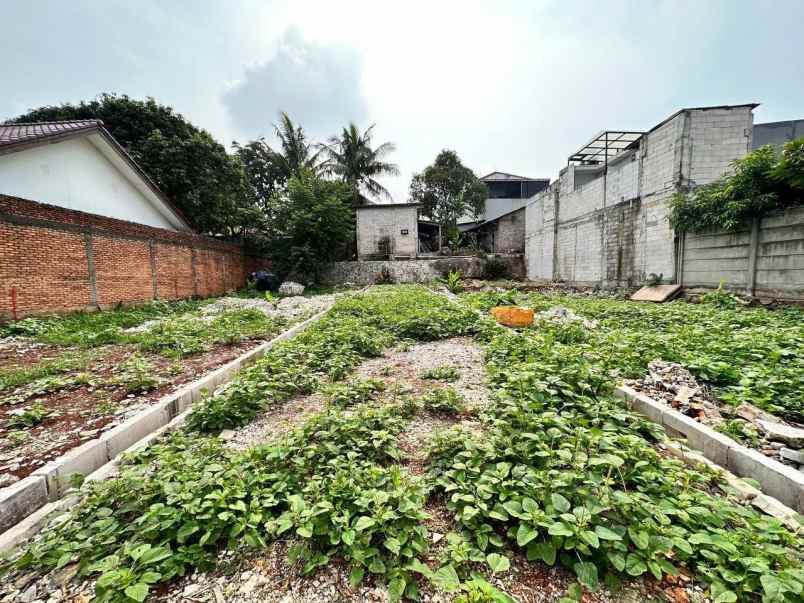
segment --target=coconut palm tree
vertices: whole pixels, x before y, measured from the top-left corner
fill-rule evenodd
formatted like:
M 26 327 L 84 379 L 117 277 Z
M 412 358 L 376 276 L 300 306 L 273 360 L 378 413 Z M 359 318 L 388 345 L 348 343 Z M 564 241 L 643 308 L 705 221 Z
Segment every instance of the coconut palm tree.
M 320 173 L 324 167 L 322 153 L 324 149 L 319 146 L 318 148 L 307 141 L 306 134 L 301 126 L 296 126 L 286 112 L 280 111 L 280 124 L 274 124 L 274 130 L 282 150 L 275 154 L 275 159 L 280 169 L 287 178 L 298 174 L 303 170 L 309 170 L 315 173 Z
M 399 175 L 398 165 L 384 161 L 385 157 L 395 150 L 395 146 L 388 141 L 372 149 L 373 124 L 361 134 L 355 123 L 350 123 L 348 127 L 344 128 L 340 136 L 333 136 L 325 148 L 328 156 L 325 169 L 330 173 L 340 178 L 352 187 L 355 204 L 362 204 L 366 197 L 382 197 L 391 198 L 390 193 L 374 178 L 384 175 Z

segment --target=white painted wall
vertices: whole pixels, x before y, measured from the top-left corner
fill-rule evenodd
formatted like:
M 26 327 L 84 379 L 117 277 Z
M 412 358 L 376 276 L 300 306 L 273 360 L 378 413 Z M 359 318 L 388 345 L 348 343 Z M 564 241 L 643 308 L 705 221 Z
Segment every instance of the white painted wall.
M 0 193 L 66 208 L 170 230 L 179 230 L 179 224 L 166 208 L 162 208 L 134 185 L 132 179 L 111 162 L 87 136 L 65 140 L 54 144 L 47 144 L 0 156 Z

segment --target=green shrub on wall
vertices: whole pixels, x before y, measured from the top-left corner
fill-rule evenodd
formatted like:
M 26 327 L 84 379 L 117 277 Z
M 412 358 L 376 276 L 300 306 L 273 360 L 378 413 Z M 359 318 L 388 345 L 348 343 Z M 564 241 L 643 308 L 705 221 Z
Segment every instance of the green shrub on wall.
M 733 162 L 731 173 L 717 181 L 696 188 L 688 193 L 677 193 L 671 201 L 670 223 L 678 232 L 699 232 L 714 228 L 730 231 L 738 230 L 755 218 L 759 218 L 772 211 L 800 205 L 804 202 L 804 138 L 786 143 L 780 155 L 771 145 L 764 146 Z

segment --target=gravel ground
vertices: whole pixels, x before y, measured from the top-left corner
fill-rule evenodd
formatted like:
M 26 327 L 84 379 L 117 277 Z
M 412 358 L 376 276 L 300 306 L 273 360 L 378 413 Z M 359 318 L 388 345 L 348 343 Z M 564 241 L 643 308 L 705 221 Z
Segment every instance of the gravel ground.
M 202 307 L 198 319 L 208 321 L 223 313 L 236 310 L 253 309 L 261 311 L 270 317 L 281 318 L 295 322 L 309 317 L 331 306 L 336 299 L 336 295 L 320 295 L 308 297 L 300 296 L 284 297 L 275 302 L 269 302 L 265 299 L 255 298 L 222 297 Z M 167 319 L 154 319 L 125 330 L 128 334 L 148 331 Z

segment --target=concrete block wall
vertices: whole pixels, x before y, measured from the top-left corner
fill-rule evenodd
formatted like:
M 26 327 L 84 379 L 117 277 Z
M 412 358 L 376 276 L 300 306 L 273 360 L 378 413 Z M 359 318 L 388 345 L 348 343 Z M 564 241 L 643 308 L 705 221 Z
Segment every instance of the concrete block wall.
M 584 285 L 620 286 L 638 284 L 651 274 L 661 275 L 664 282 L 677 282 L 677 238 L 669 223 L 669 203 L 674 194 L 721 177 L 734 159 L 744 156 L 751 146 L 752 105 L 681 110 L 642 136 L 635 149 L 624 151 L 610 162 L 604 178 L 603 168 L 570 165 L 561 172 L 558 180 L 551 188 L 552 196 L 543 193 L 530 200 L 526 214 L 526 262 L 529 277 L 537 279 L 551 278 Z
M 524 207 L 499 218 L 496 222 L 496 227 L 494 235 L 494 247 L 493 251 L 496 253 L 524 253 L 525 229 L 525 209 Z
M 244 286 L 247 274 L 255 269 L 271 267 L 269 259 L 247 256 L 241 246 L 202 236 L 151 227 L 7 196 L 0 195 L 0 319 L 17 319 L 31 314 L 80 310 L 143 302 L 157 298 L 166 299 L 219 294 Z
M 381 244 L 384 239 L 390 242 L 390 255 L 416 257 L 418 250 L 418 205 L 384 205 L 376 204 L 357 208 L 357 250 L 359 259 L 367 259 L 388 254 L 383 251 Z
M 800 300 L 804 298 L 804 208 L 798 207 L 768 216 L 743 230 L 729 233 L 718 231 L 703 233 L 688 233 L 683 237 L 681 283 L 689 287 L 718 287 L 722 279 L 724 286 L 743 294 L 780 299 Z
M 554 215 L 555 209 L 554 199 L 557 192 L 557 185 L 553 184 L 549 188 L 533 197 L 525 209 L 526 230 L 525 235 L 525 256 L 527 264 L 526 268 L 528 277 L 535 280 L 553 280 L 553 249 L 555 240 L 554 231 L 555 219 Z

